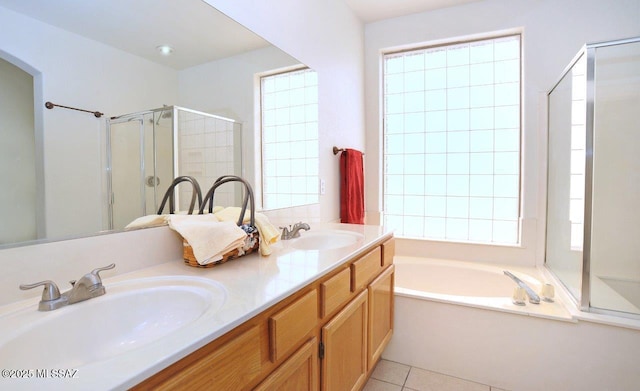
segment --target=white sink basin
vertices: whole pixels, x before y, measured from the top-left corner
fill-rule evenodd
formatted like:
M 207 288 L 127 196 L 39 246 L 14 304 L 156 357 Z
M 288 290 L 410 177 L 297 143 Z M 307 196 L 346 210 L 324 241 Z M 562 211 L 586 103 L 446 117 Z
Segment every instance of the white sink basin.
M 327 230 L 315 231 L 311 230 L 306 232 L 301 233 L 301 238 L 291 239 L 291 247 L 302 250 L 327 250 L 345 247 L 356 243 L 364 238 L 363 234 L 342 230 Z
M 195 322 L 204 315 L 219 310 L 227 299 L 226 290 L 220 284 L 197 277 L 159 277 L 124 281 L 110 285 L 105 283 L 107 293 L 103 296 L 48 312 L 38 312 L 35 306 L 30 306 L 0 318 L 0 368 L 74 368 L 110 358 L 157 341 Z

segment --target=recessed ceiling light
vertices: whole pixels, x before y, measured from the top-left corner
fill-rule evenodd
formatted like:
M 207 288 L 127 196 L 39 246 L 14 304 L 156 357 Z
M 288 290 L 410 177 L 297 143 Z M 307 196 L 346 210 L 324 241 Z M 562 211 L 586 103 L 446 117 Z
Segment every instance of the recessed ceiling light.
M 171 54 L 174 50 L 171 46 L 167 45 L 159 45 L 161 46 L 157 46 L 156 48 L 162 55 L 167 56 Z

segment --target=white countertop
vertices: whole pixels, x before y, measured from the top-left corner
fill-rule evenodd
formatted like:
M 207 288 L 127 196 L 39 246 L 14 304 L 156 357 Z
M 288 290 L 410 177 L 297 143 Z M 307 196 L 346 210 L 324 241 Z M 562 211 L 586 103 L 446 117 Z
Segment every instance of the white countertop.
M 364 238 L 352 245 L 330 250 L 296 250 L 286 241 L 282 241 L 273 246 L 273 253 L 266 257 L 254 254 L 239 258 L 211 268 L 196 268 L 185 265 L 181 259 L 109 278 L 105 271 L 103 282 L 109 296 L 109 285 L 133 279 L 173 276 L 189 276 L 212 280 L 221 285 L 227 293 L 226 301 L 208 322 L 194 322 L 167 336 L 143 346 L 111 358 L 75 368 L 60 368 L 52 361 L 50 369 L 68 369 L 77 370 L 73 379 L 47 378 L 12 379 L 4 376 L 0 379 L 0 389 L 42 389 L 87 390 L 128 389 L 207 344 L 351 259 L 367 251 L 390 237 L 391 233 L 378 226 L 368 226 L 345 224 L 316 224 L 311 229 L 333 229 L 346 230 L 362 234 Z M 30 305 L 35 313 L 39 299 L 27 300 L 0 308 L 0 323 L 5 314 Z M 101 297 L 82 303 L 89 305 Z M 117 265 L 128 260 L 114 260 Z M 26 370 L 44 369 L 40 368 L 19 368 Z

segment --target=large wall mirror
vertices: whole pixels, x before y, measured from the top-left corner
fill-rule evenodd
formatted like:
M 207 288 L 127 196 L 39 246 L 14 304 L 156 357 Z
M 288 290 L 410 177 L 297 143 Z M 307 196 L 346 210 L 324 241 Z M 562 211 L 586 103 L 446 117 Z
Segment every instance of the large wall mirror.
M 255 179 L 256 166 L 261 162 L 254 159 L 256 147 L 255 127 L 256 75 L 279 69 L 301 67 L 300 62 L 267 42 L 201 0 L 99 0 L 80 2 L 70 0 L 46 1 L 0 0 L 0 126 L 0 217 L 0 248 L 32 243 L 39 240 L 57 240 L 89 235 L 115 228 L 109 209 L 113 196 L 109 191 L 109 154 L 107 148 L 114 136 L 109 133 L 108 118 L 132 115 L 150 115 L 140 121 L 157 126 L 172 122 L 175 107 L 187 108 L 189 113 L 203 113 L 232 120 L 226 126 L 232 133 L 226 140 L 240 149 L 242 158 L 242 175 Z M 139 154 L 140 126 L 121 126 L 117 132 L 131 134 L 139 141 L 125 142 L 121 154 Z M 90 113 L 56 107 L 50 110 L 44 107 L 47 100 L 56 104 L 105 113 L 100 119 Z M 170 45 L 170 55 L 165 55 L 157 48 L 162 45 Z M 205 171 L 217 163 L 212 158 Z M 242 135 L 232 140 L 234 130 Z M 150 175 L 149 183 L 158 180 Z M 154 159 L 163 160 L 159 153 Z

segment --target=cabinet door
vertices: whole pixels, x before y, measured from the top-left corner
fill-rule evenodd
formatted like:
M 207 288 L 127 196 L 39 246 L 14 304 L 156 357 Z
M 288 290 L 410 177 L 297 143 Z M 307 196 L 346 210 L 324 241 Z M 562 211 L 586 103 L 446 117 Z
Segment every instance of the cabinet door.
M 314 337 L 306 343 L 299 349 L 279 367 L 268 376 L 259 386 L 254 389 L 257 391 L 265 391 L 269 390 L 278 391 L 317 391 L 318 387 L 318 365 L 317 367 L 318 354 L 317 339 Z
M 360 390 L 366 381 L 367 367 L 367 338 L 368 298 L 366 289 L 354 299 L 328 323 L 322 329 L 322 340 L 324 347 L 324 357 L 322 361 L 322 391 L 345 390 Z
M 369 342 L 368 349 L 369 353 L 368 362 L 369 370 L 373 367 L 380 357 L 384 349 L 388 343 L 392 335 L 393 329 L 393 308 L 394 298 L 393 294 L 394 284 L 394 276 L 395 266 L 391 265 L 377 278 L 368 286 L 369 312 Z

